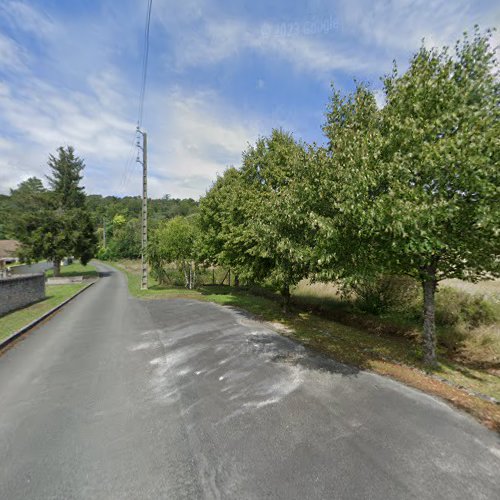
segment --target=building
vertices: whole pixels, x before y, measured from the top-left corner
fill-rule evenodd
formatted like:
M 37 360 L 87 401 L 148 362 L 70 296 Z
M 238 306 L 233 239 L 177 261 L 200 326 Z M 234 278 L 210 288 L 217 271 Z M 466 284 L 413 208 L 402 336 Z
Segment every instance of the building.
M 17 256 L 17 252 L 21 244 L 16 240 L 0 240 L 0 273 L 5 269 L 7 265 L 15 262 L 18 260 Z

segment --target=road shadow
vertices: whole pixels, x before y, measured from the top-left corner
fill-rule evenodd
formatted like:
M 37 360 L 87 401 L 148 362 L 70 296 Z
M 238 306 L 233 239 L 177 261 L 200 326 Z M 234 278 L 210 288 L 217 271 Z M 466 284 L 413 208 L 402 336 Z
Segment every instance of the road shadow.
M 309 351 L 306 356 L 297 360 L 296 364 L 305 369 L 340 374 L 344 376 L 357 376 L 361 370 L 354 366 L 346 365 L 320 354 Z
M 311 371 L 317 371 L 334 374 L 338 374 L 349 377 L 356 376 L 362 371 L 359 368 L 338 362 L 333 359 L 305 347 L 304 352 L 300 353 L 294 351 L 288 352 L 282 352 L 276 355 L 271 358 L 273 362 L 290 364 Z
M 250 351 L 268 356 L 272 362 L 289 364 L 300 367 L 307 370 L 339 374 L 343 376 L 356 376 L 361 370 L 355 366 L 342 363 L 329 356 L 318 351 L 313 348 L 306 346 L 300 342 L 271 329 L 269 332 L 254 333 L 246 341 L 252 346 Z M 237 314 L 251 320 L 256 320 L 252 315 L 243 311 L 237 311 Z

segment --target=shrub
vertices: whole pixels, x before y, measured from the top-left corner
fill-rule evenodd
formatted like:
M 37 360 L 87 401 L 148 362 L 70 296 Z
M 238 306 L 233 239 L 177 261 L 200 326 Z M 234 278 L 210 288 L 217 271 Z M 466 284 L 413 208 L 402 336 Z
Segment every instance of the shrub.
M 449 287 L 440 287 L 436 295 L 436 303 L 435 320 L 438 327 L 438 343 L 460 359 L 480 363 L 498 361 L 500 353 L 500 335 L 498 331 L 498 325 L 494 325 L 498 320 L 498 313 L 493 304 L 480 295 L 469 293 L 463 290 Z M 415 309 L 415 318 L 422 319 L 422 305 L 420 300 Z
M 97 258 L 100 260 L 104 260 L 104 261 L 113 259 L 113 255 L 109 247 L 99 247 L 98 251 L 97 252 Z
M 345 282 L 342 287 L 343 294 L 354 296 L 354 301 L 357 307 L 364 311 L 377 315 L 389 311 L 401 311 L 409 309 L 418 296 L 418 284 L 412 278 L 404 276 L 384 275 L 379 275 L 378 277 L 359 279 L 355 281 Z
M 464 291 L 448 287 L 441 287 L 436 295 L 436 324 L 442 326 L 453 326 L 462 325 L 467 329 L 472 329 L 482 325 L 486 325 L 494 323 L 497 320 L 495 311 L 491 303 L 485 300 L 483 296 L 470 294 Z
M 486 326 L 481 326 L 468 333 L 460 349 L 460 354 L 462 359 L 480 364 L 486 364 L 500 368 L 500 332 L 497 325 L 488 325 Z
M 184 276 L 182 272 L 174 268 L 170 267 L 151 266 L 151 274 L 154 279 L 157 280 L 160 285 L 181 286 L 185 286 L 185 280 Z
M 158 266 L 151 266 L 150 272 L 152 277 L 161 285 L 169 283 L 169 277 L 168 272 L 165 268 Z

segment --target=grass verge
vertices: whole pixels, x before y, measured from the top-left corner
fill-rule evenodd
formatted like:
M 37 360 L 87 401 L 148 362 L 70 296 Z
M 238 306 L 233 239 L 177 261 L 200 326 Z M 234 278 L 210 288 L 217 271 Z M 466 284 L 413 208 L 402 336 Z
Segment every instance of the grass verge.
M 278 302 L 272 298 L 253 294 L 246 290 L 223 286 L 206 286 L 193 291 L 179 288 L 163 288 L 152 279 L 148 290 L 140 290 L 140 272 L 136 263 L 124 261 L 111 263 L 127 275 L 129 290 L 132 296 L 149 299 L 184 298 L 208 301 L 245 310 L 267 322 L 281 333 L 342 362 L 392 378 L 430 394 L 441 397 L 458 408 L 467 411 L 490 428 L 500 432 L 500 405 L 486 399 L 482 395 L 500 400 L 500 377 L 484 370 L 464 366 L 442 358 L 438 369 L 430 371 L 421 363 L 421 348 L 414 338 L 392 335 L 341 323 L 300 309 L 284 315 Z
M 61 267 L 61 277 L 67 277 L 82 276 L 86 279 L 87 278 L 94 278 L 98 277 L 98 273 L 95 267 L 89 264 L 83 265 L 78 262 L 75 262 L 69 265 Z M 53 277 L 53 270 L 51 269 L 46 272 L 46 277 Z
M 24 308 L 13 311 L 5 315 L 0 317 L 0 341 L 5 339 L 26 325 L 35 320 L 53 308 L 60 304 L 86 286 L 86 283 L 76 283 L 78 284 L 54 285 L 47 285 L 46 290 L 46 298 Z

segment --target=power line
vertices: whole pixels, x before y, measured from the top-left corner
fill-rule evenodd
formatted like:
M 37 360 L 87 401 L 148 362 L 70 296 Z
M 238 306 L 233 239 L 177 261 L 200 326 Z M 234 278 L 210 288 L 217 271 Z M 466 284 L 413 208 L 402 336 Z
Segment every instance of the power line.
M 140 92 L 139 99 L 139 104 L 138 117 L 137 124 L 139 128 L 142 126 L 143 113 L 145 96 L 147 78 L 147 74 L 149 54 L 149 40 L 150 26 L 152 6 L 152 0 L 148 0 L 148 5 L 146 14 L 146 18 L 144 36 L 144 46 L 142 66 L 142 76 Z
M 129 178 L 133 173 L 136 162 L 135 163 L 137 144 L 136 146 L 137 136 L 137 130 L 134 131 L 133 140 L 128 154 L 126 157 L 127 159 L 124 167 L 122 171 L 120 186 L 123 190 L 128 184 Z
M 144 41 L 142 61 L 142 71 L 140 88 L 137 125 L 137 128 L 140 128 L 142 124 L 144 104 L 146 89 L 149 52 L 149 42 L 150 26 L 152 7 L 152 0 L 148 0 L 145 22 L 144 35 Z M 121 188 L 125 187 L 132 172 L 134 163 L 137 135 L 137 129 L 134 132 L 134 138 L 131 150 L 127 158 L 125 166 L 122 173 L 121 184 Z

